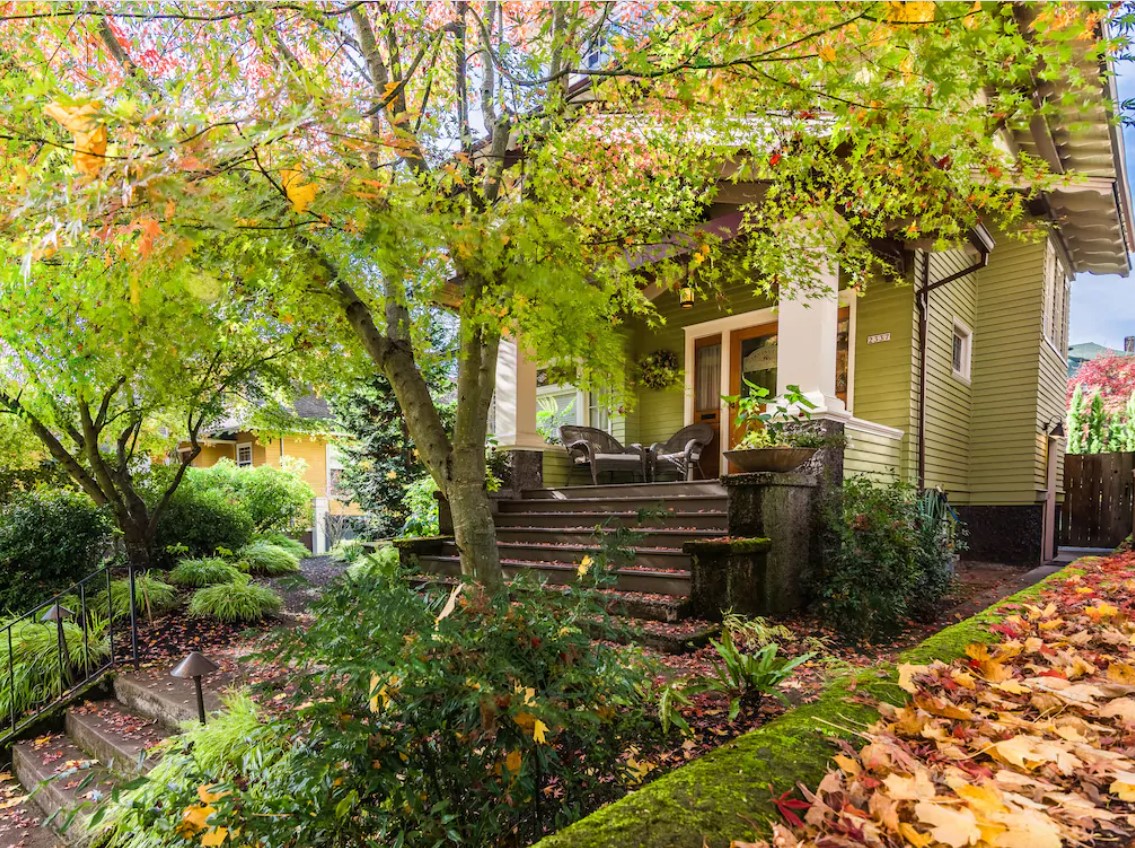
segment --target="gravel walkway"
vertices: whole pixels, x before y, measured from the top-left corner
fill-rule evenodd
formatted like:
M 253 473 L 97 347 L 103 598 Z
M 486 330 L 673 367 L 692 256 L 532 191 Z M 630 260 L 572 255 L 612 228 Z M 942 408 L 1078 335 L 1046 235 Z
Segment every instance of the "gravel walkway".
M 281 594 L 284 600 L 284 611 L 291 613 L 305 613 L 329 583 L 345 571 L 346 565 L 335 561 L 328 556 L 317 556 L 303 559 L 300 564 L 302 578 L 290 576 L 269 579 L 265 582 Z

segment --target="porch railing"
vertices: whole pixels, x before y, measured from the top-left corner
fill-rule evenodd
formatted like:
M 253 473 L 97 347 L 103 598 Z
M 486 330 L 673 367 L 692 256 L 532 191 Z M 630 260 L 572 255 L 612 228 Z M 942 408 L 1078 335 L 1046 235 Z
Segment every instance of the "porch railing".
M 42 715 L 65 702 L 120 663 L 129 662 L 137 667 L 139 659 L 135 573 L 132 567 L 126 570 L 126 598 L 119 583 L 117 601 L 111 565 L 106 565 L 27 612 L 0 625 L 0 718 L 4 725 L 0 733 L 0 745 L 5 745 Z M 128 615 L 122 610 L 128 600 Z

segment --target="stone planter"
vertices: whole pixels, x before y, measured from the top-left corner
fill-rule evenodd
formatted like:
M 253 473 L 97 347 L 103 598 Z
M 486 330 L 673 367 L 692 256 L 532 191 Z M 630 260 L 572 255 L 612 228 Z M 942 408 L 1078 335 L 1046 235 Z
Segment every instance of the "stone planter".
M 729 610 L 744 615 L 765 615 L 774 611 L 770 598 L 780 594 L 778 587 L 769 586 L 768 555 L 771 544 L 767 538 L 725 538 L 719 539 L 690 541 L 683 544 L 683 551 L 692 557 L 690 606 L 694 616 L 720 621 L 723 611 Z
M 767 472 L 787 472 L 795 470 L 812 458 L 817 452 L 817 448 L 773 447 L 724 451 L 724 456 L 744 473 Z

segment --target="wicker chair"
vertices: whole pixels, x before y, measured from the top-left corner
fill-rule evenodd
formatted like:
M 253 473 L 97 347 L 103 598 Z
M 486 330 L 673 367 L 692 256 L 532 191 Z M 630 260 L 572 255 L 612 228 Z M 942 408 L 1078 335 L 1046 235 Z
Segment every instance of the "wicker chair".
M 624 446 L 608 433 L 597 428 L 575 425 L 564 425 L 559 428 L 560 437 L 569 454 L 573 468 L 589 468 L 593 484 L 598 485 L 599 474 L 606 472 L 627 472 L 640 477 L 645 481 L 647 477 L 646 454 L 641 445 Z
M 692 424 L 681 429 L 664 443 L 653 443 L 649 452 L 652 480 L 656 480 L 660 473 L 675 471 L 682 480 L 688 479 L 695 468 L 701 474 L 700 467 L 698 463 L 703 450 L 713 438 L 713 430 L 708 424 Z

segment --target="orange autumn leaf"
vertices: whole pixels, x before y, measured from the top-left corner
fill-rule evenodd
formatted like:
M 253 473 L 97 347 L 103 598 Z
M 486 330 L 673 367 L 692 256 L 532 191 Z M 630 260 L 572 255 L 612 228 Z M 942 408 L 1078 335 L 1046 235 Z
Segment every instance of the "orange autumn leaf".
M 107 149 L 108 137 L 106 125 L 96 122 L 95 116 L 102 108 L 102 103 L 95 101 L 69 106 L 63 106 L 57 103 L 52 103 L 43 110 L 45 114 L 57 122 L 72 134 L 74 147 L 73 162 L 77 170 L 89 177 L 97 176 L 105 163 L 105 154 Z

